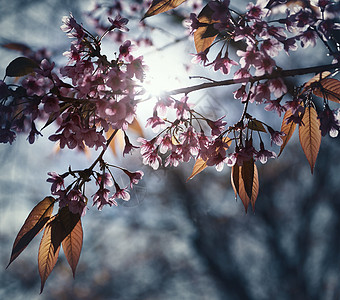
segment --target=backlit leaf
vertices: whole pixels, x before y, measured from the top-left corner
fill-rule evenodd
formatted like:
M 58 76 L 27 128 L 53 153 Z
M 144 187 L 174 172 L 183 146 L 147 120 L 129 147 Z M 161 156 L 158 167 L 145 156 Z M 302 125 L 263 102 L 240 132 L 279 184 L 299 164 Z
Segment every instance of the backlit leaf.
M 62 207 L 59 211 L 57 215 L 47 224 L 40 244 L 38 256 L 38 264 L 39 272 L 41 279 L 41 292 L 43 291 L 44 285 L 47 279 L 54 267 L 56 263 L 60 249 L 61 244 L 72 232 L 78 223 L 80 219 L 80 215 L 71 213 L 67 207 Z M 73 263 L 74 265 L 77 251 L 74 251 Z M 73 246 L 76 248 L 76 244 L 80 244 L 78 239 Z M 71 253 L 67 251 L 64 255 L 68 255 Z M 79 227 L 75 230 L 79 233 Z
M 245 208 L 246 214 L 250 202 L 254 211 L 255 207 L 255 203 L 258 195 L 259 189 L 259 183 L 257 167 L 252 159 L 247 162 L 244 162 L 242 166 L 238 166 L 237 164 L 232 167 L 231 178 L 231 182 L 235 193 L 235 197 L 239 196 Z M 249 189 L 251 185 L 251 190 Z
M 28 53 L 32 51 L 29 47 L 24 44 L 20 43 L 7 43 L 2 45 L 0 45 L 4 48 L 17 51 L 22 53 L 23 54 Z
M 252 196 L 252 189 L 254 174 L 254 161 L 252 160 L 247 160 L 249 161 L 244 161 L 242 166 L 241 169 L 242 180 L 243 180 L 245 191 L 248 197 L 251 198 Z
M 291 110 L 289 108 L 285 113 L 285 115 L 284 115 L 281 127 L 281 132 L 285 133 L 285 136 L 282 137 L 283 141 L 278 156 L 280 156 L 283 151 L 283 150 L 292 136 L 294 132 L 296 127 L 296 123 L 292 122 L 291 122 L 287 124 L 287 120 L 292 114 Z
M 58 112 L 54 112 L 50 113 L 50 115 L 48 119 L 44 125 L 41 130 L 45 129 L 48 126 L 54 122 L 63 112 L 69 108 L 72 104 L 70 103 L 65 102 L 65 103 L 60 104 L 60 108 Z
M 7 66 L 5 75 L 9 77 L 18 77 L 26 75 L 33 72 L 35 68 L 37 68 L 40 66 L 34 61 L 26 57 L 19 57 L 15 59 Z
M 239 181 L 240 175 L 240 166 L 236 164 L 232 167 L 231 174 L 231 182 L 235 195 L 235 199 L 237 199 L 237 195 L 239 194 L 239 187 L 240 179 Z M 249 203 L 249 201 L 247 206 L 248 208 Z
M 150 7 L 143 17 L 142 20 L 148 17 L 162 13 L 170 10 L 180 5 L 187 0 L 153 0 L 153 1 Z
M 137 119 L 135 118 L 132 123 L 128 126 L 128 129 L 134 132 L 140 137 L 144 137 L 144 133 L 142 128 L 139 123 Z
M 61 227 L 59 223 L 55 218 L 53 221 L 49 222 L 45 229 L 40 245 L 39 249 L 38 258 L 38 267 L 41 280 L 41 289 L 40 294 L 43 291 L 44 285 L 48 277 L 52 271 L 57 261 L 59 253 L 60 247 L 60 243 L 58 237 L 56 240 L 56 236 L 60 235 L 62 232 L 56 232 L 61 230 Z
M 320 82 L 324 79 L 331 75 L 331 72 L 327 71 L 325 71 L 316 75 L 312 78 L 306 83 L 305 82 L 304 88 L 302 92 L 303 93 L 308 90 L 311 86 L 311 85 L 317 83 L 315 82 Z
M 317 116 L 317 112 L 313 107 L 309 106 L 310 107 L 306 107 L 304 115 L 302 120 L 303 124 L 299 125 L 299 135 L 300 143 L 311 168 L 311 174 L 313 171 L 318 153 L 320 148 L 321 140 L 320 122 Z
M 197 29 L 194 33 L 194 40 L 195 46 L 197 53 L 205 51 L 212 44 L 216 37 L 218 33 L 218 32 L 215 28 L 214 30 L 213 24 L 217 22 L 213 21 L 212 18 L 213 10 L 208 6 L 210 5 L 206 5 L 202 10 L 198 16 L 198 21 L 201 23 L 207 24 L 206 26 L 202 26 Z
M 251 120 L 250 120 L 248 124 L 248 128 L 252 130 L 264 132 L 267 132 L 264 126 L 263 126 L 262 122 L 259 121 L 255 119 Z
M 303 93 L 307 91 L 308 90 L 312 90 L 313 94 L 319 97 L 324 98 L 328 100 L 333 101 L 337 103 L 340 103 L 340 81 L 334 78 L 328 78 L 332 73 L 328 71 L 323 72 L 316 75 L 306 83 L 302 92 Z
M 201 172 L 206 168 L 208 167 L 206 163 L 206 160 L 201 159 L 203 158 L 198 158 L 195 163 L 193 169 L 193 170 L 190 176 L 188 177 L 187 182 L 193 178 L 195 176 Z M 224 137 L 223 140 L 223 142 L 227 143 L 227 144 L 229 148 L 232 141 L 229 137 Z M 226 149 L 227 151 L 227 148 Z
M 14 242 L 13 246 L 10 260 L 7 267 L 12 263 L 27 246 L 31 241 L 45 226 L 47 222 L 50 218 L 52 213 L 55 200 L 53 197 L 46 197 L 40 202 L 35 206 L 25 221 L 18 234 Z
M 324 98 L 328 100 L 333 101 L 337 103 L 340 103 L 340 81 L 334 78 L 327 78 L 323 80 L 319 83 L 318 87 L 313 89 L 313 94 L 319 97 Z
M 255 203 L 257 199 L 259 191 L 259 184 L 258 171 L 256 166 L 254 162 L 254 173 L 253 178 L 252 191 L 252 195 L 250 199 L 250 201 L 252 206 L 253 212 L 255 209 Z
M 115 143 L 115 140 L 116 136 L 115 136 L 109 145 L 110 148 L 114 156 L 118 155 L 117 154 Z M 106 137 L 107 139 L 113 134 L 115 130 L 110 126 L 108 131 L 106 133 Z M 118 135 L 118 132 L 117 133 Z
M 57 221 L 61 224 L 62 228 L 62 235 L 58 238 L 60 239 L 60 243 L 73 231 L 75 227 L 78 223 L 80 219 L 80 215 L 78 214 L 73 214 L 73 213 L 69 211 L 68 207 L 62 207 L 64 208 L 60 209 L 57 217 Z
M 73 277 L 75 277 L 75 272 L 79 259 L 82 247 L 83 237 L 83 232 L 82 227 L 81 220 L 80 218 L 78 222 L 73 229 L 70 234 L 69 233 L 63 241 L 62 240 L 62 245 L 65 255 L 73 273 Z
M 207 166 L 207 165 L 206 161 L 201 158 L 198 158 L 195 163 L 193 169 L 192 174 L 188 177 L 187 181 L 191 180 L 191 179 L 199 173 L 203 171 Z

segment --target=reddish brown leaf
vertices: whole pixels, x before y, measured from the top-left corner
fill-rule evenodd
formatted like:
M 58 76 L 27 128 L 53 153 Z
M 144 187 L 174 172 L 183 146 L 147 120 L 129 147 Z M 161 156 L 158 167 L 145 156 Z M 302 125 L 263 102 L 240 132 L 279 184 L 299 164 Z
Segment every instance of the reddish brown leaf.
M 239 194 L 239 187 L 240 169 L 240 165 L 239 167 L 236 163 L 232 168 L 231 173 L 231 182 L 235 195 L 235 199 L 237 199 L 237 195 Z
M 114 138 L 109 145 L 112 152 L 115 157 L 117 154 L 117 148 L 116 144 L 117 142 L 119 147 L 122 151 L 124 148 L 124 136 L 122 131 L 120 130 L 118 130 Z M 114 132 L 116 130 L 114 129 L 110 126 L 109 130 L 106 133 L 107 140 Z
M 313 107 L 309 106 L 310 107 L 306 107 L 304 115 L 302 120 L 303 124 L 299 126 L 299 135 L 300 143 L 311 168 L 311 172 L 313 175 L 313 171 L 318 153 L 320 148 L 321 140 L 320 122 L 317 117 L 317 112 Z
M 338 103 L 340 103 L 340 81 L 334 78 L 327 78 L 322 80 L 318 86 L 318 87 L 313 89 L 313 93 L 317 96 Z
M 53 197 L 46 197 L 34 207 L 21 228 L 14 242 L 13 246 L 10 260 L 7 266 L 8 267 L 19 255 L 27 246 L 31 241 L 45 226 L 47 222 L 50 218 L 52 213 L 55 200 Z
M 259 184 L 258 171 L 256 166 L 254 163 L 254 173 L 253 182 L 252 191 L 252 195 L 251 199 L 250 199 L 253 211 L 255 210 L 255 203 L 257 199 L 259 191 Z
M 307 91 L 308 90 L 312 90 L 313 94 L 317 96 L 338 103 L 340 103 L 340 81 L 334 78 L 328 78 L 331 74 L 332 73 L 328 71 L 324 71 L 324 72 L 317 74 L 306 83 L 302 92 L 303 93 Z
M 80 219 L 80 215 L 78 214 L 74 214 L 69 211 L 68 207 L 63 207 L 65 208 L 60 209 L 57 220 L 59 221 L 61 225 L 63 230 L 60 239 L 60 243 L 72 232 L 79 221 Z
M 292 136 L 294 132 L 296 127 L 296 123 L 293 122 L 287 123 L 288 118 L 292 115 L 292 113 L 290 109 L 286 111 L 284 116 L 283 119 L 281 127 L 281 132 L 285 133 L 285 136 L 282 137 L 283 141 L 283 143 L 281 146 L 278 156 L 280 156 L 288 142 Z
M 38 264 L 39 272 L 41 279 L 41 292 L 43 291 L 44 285 L 47 279 L 54 267 L 56 263 L 60 249 L 61 244 L 72 232 L 76 226 L 80 219 L 80 215 L 71 213 L 67 207 L 63 207 L 58 213 L 53 220 L 52 220 L 47 224 L 40 244 L 38 258 Z M 75 263 L 75 259 L 77 250 L 74 251 L 73 263 Z M 80 231 L 77 227 L 76 232 Z M 71 253 L 68 251 L 67 255 Z M 76 246 L 74 243 L 74 249 Z
M 239 196 L 245 208 L 246 214 L 250 202 L 254 211 L 255 207 L 255 203 L 259 192 L 259 187 L 258 172 L 253 160 L 251 160 L 245 165 L 243 162 L 243 166 L 234 165 L 232 168 L 231 177 L 231 182 L 235 193 L 235 197 Z M 251 195 L 247 193 L 246 188 L 247 187 L 248 191 L 251 184 Z M 251 169 L 253 169 L 253 175 L 250 177 Z M 253 163 L 253 168 L 249 166 Z M 242 174 L 247 174 L 243 178 Z
M 188 178 L 187 181 L 191 180 L 192 178 L 204 170 L 207 166 L 206 161 L 205 162 L 202 158 L 198 158 L 195 163 L 193 169 L 192 173 L 191 174 Z
M 55 237 L 62 233 L 57 231 L 61 231 L 61 228 L 55 218 L 53 221 L 49 222 L 45 229 L 40 245 L 39 249 L 38 258 L 38 264 L 39 272 L 41 280 L 41 289 L 40 293 L 42 293 L 45 283 L 48 277 L 52 271 L 56 263 L 59 254 L 60 246 L 60 242 Z
M 69 233 L 63 241 L 62 240 L 62 245 L 65 255 L 73 273 L 73 277 L 75 277 L 75 272 L 79 259 L 82 247 L 83 237 L 83 232 L 82 227 L 81 220 L 80 218 L 78 222 L 73 229 L 70 234 Z
M 195 176 L 201 172 L 206 168 L 208 167 L 206 163 L 206 161 L 201 158 L 198 158 L 195 163 L 191 175 L 187 178 L 187 182 L 193 178 Z M 232 141 L 229 137 L 226 137 L 222 140 L 227 144 L 229 148 Z
M 32 51 L 29 47 L 24 44 L 20 43 L 8 43 L 1 45 L 4 48 L 17 51 L 20 52 L 25 55 L 26 52 L 26 54 Z
M 150 7 L 143 17 L 142 20 L 148 17 L 162 13 L 170 10 L 180 5 L 187 0 L 153 0 L 153 1 Z
M 36 62 L 26 57 L 19 57 L 10 62 L 6 69 L 5 75 L 9 77 L 18 77 L 26 75 L 33 72 L 35 68 L 38 68 L 39 66 Z
M 325 71 L 316 75 L 312 78 L 306 83 L 305 82 L 304 88 L 302 92 L 303 93 L 307 91 L 312 85 L 315 85 L 315 83 L 320 82 L 324 79 L 331 75 L 331 72 L 327 71 Z
M 137 119 L 135 118 L 131 124 L 129 125 L 128 129 L 134 132 L 140 137 L 144 137 L 144 133 L 142 128 L 139 123 Z
M 198 22 L 206 24 L 206 26 L 202 26 L 197 29 L 194 33 L 194 40 L 195 46 L 197 53 L 205 51 L 212 44 L 216 37 L 218 33 L 219 32 L 215 29 L 214 29 L 213 25 L 217 21 L 213 21 L 212 18 L 213 10 L 208 6 L 210 5 L 206 5 L 202 10 L 198 16 Z
M 248 197 L 251 198 L 252 196 L 252 188 L 254 176 L 254 162 L 252 159 L 248 161 L 244 161 L 242 166 L 241 169 L 242 180 L 243 180 L 245 191 Z

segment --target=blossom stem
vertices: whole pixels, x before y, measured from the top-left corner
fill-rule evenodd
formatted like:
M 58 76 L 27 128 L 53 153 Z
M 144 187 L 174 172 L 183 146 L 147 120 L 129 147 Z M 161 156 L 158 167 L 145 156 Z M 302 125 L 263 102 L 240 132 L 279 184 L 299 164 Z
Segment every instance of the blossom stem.
M 271 74 L 267 74 L 260 76 L 256 76 L 247 78 L 231 79 L 220 81 L 216 81 L 208 82 L 196 85 L 165 92 L 169 95 L 186 94 L 203 89 L 214 87 L 232 85 L 236 84 L 252 82 L 256 82 L 261 80 L 265 80 L 277 78 L 288 77 L 308 74 L 313 73 L 317 73 L 325 71 L 339 69 L 340 67 L 340 63 L 334 63 L 336 64 L 321 65 L 312 67 L 295 69 L 287 70 L 274 70 Z
M 244 119 L 247 114 L 247 110 L 251 94 L 253 93 L 250 91 L 254 83 L 255 82 L 251 82 L 251 85 L 249 89 L 246 101 L 245 101 L 243 110 L 242 115 L 239 122 L 243 124 Z
M 96 165 L 99 161 L 101 161 L 103 156 L 113 139 L 117 133 L 118 131 L 118 129 L 115 129 L 113 133 L 111 135 L 107 140 L 106 145 L 97 158 L 88 169 L 88 170 L 92 170 Z

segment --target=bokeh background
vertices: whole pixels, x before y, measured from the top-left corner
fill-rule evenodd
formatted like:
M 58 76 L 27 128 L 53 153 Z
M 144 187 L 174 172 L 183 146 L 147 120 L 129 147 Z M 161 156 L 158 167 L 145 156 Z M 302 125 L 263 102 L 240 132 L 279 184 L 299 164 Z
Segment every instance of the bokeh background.
M 236 202 L 230 182 L 230 168 L 225 168 L 220 174 L 210 167 L 186 184 L 186 178 L 191 174 L 193 162 L 177 168 L 163 169 L 154 172 L 143 166 L 137 154 L 124 160 L 108 152 L 106 159 L 116 161 L 133 170 L 143 169 L 145 176 L 133 192 L 131 201 L 116 208 L 104 208 L 102 212 L 91 208 L 83 219 L 84 242 L 75 280 L 62 252 L 55 268 L 47 281 L 43 294 L 39 296 L 40 282 L 37 265 L 38 236 L 6 271 L 12 245 L 16 235 L 32 207 L 50 193 L 50 184 L 46 183 L 47 172 L 54 171 L 62 173 L 71 165 L 74 169 L 88 166 L 95 157 L 93 152 L 89 156 L 71 151 L 57 151 L 47 139 L 53 128 L 47 128 L 35 144 L 30 146 L 25 136 L 19 136 L 13 145 L 0 145 L 0 298 L 16 300 L 25 299 L 113 299 L 124 300 L 217 299 L 244 300 L 295 299 L 340 300 L 340 138 L 323 138 L 314 174 L 310 175 L 310 168 L 299 144 L 296 132 L 280 158 L 259 166 L 260 192 L 254 213 L 245 214 L 241 201 Z M 71 11 L 77 20 L 87 24 L 84 12 L 93 4 L 89 1 L 53 0 L 40 1 L 0 0 L 0 43 L 19 42 L 37 49 L 47 47 L 57 62 L 65 62 L 61 54 L 69 48 L 69 40 L 59 28 L 62 17 Z M 155 17 L 150 24 L 164 29 L 152 32 L 158 42 L 152 49 L 140 50 L 151 65 L 163 62 L 165 57 L 181 68 L 190 61 L 194 52 L 193 42 L 183 38 L 186 30 L 177 14 Z M 232 98 L 233 88 L 215 89 L 194 94 L 192 99 L 202 111 L 216 118 L 225 114 L 229 124 L 238 119 L 242 106 Z M 291 68 L 330 63 L 323 48 L 316 47 L 291 55 L 282 54 L 284 68 Z M 186 74 L 176 74 L 181 85 L 194 84 L 198 81 L 188 81 L 188 75 L 203 75 L 218 79 L 224 78 L 210 69 L 206 74 L 195 67 Z M 11 60 L 19 55 L 15 52 L 0 47 L 0 78 Z M 265 118 L 278 129 L 281 123 L 274 114 L 264 113 L 263 107 L 257 106 L 250 111 L 258 118 Z M 230 5 L 245 5 L 244 1 L 232 1 Z M 166 74 L 172 72 L 164 65 L 160 72 Z M 110 42 L 105 45 L 110 52 L 114 44 Z

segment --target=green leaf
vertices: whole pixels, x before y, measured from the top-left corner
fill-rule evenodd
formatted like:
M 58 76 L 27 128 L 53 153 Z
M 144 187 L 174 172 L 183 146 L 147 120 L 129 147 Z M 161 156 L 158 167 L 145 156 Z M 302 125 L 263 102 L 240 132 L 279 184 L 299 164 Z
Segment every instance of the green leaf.
M 19 57 L 15 59 L 7 66 L 5 75 L 9 77 L 20 77 L 28 74 L 33 72 L 35 68 L 39 68 L 39 65 L 34 61 L 26 57 Z
M 46 197 L 35 206 L 25 221 L 18 234 L 14 242 L 11 255 L 10 260 L 7 266 L 8 267 L 19 255 L 27 246 L 31 241 L 45 226 L 47 222 L 50 218 L 53 211 L 53 207 L 56 200 L 52 197 Z
M 255 119 L 251 120 L 250 120 L 248 124 L 248 128 L 252 130 L 264 132 L 267 132 L 264 126 L 263 126 L 262 122 L 259 121 Z

